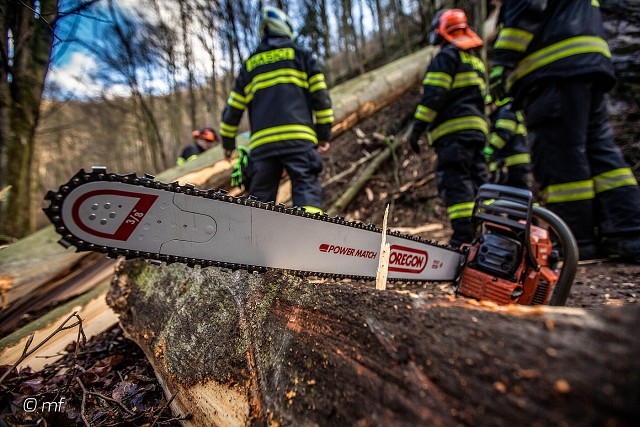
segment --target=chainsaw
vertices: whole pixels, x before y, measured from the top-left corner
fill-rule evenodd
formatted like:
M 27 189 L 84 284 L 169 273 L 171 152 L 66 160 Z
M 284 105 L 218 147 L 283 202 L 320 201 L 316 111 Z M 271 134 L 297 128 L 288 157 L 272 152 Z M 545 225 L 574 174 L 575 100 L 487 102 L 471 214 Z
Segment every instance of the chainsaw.
M 375 278 L 383 231 L 374 225 L 288 207 L 281 204 L 259 202 L 253 197 L 232 197 L 224 190 L 201 190 L 190 184 L 158 182 L 153 175 L 122 174 L 108 173 L 105 167 L 93 167 L 91 172 L 80 171 L 56 191 L 49 191 L 45 198 L 51 203 L 44 210 L 62 238 L 58 242 L 66 248 L 74 245 L 77 251 L 92 251 L 106 254 L 110 257 L 141 258 L 156 263 L 176 263 L 261 272 L 271 268 L 306 277 L 366 279 Z M 548 210 L 532 206 L 531 192 L 487 183 L 480 189 L 474 208 L 474 224 L 478 234 L 470 245 L 456 248 L 393 231 L 387 232 L 386 240 L 389 244 L 388 279 L 394 281 L 454 282 L 458 293 L 464 296 L 495 301 L 500 304 L 564 304 L 575 275 L 577 260 L 575 240 L 565 224 Z M 558 266 L 558 252 L 553 249 L 550 231 L 533 224 L 533 219 L 541 219 L 551 226 L 552 234 L 560 237 L 564 257 L 562 268 Z

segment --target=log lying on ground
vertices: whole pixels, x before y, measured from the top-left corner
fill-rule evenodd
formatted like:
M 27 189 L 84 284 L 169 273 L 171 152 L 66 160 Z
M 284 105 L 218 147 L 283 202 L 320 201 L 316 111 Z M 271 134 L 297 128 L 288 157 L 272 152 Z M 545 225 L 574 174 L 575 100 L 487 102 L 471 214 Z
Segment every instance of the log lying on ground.
M 503 308 L 458 300 L 435 300 L 409 292 L 379 291 L 359 285 L 333 283 L 311 284 L 301 279 L 274 272 L 261 275 L 212 269 L 192 269 L 180 264 L 155 268 L 139 261 L 122 263 L 107 297 L 128 336 L 144 350 L 169 395 L 177 394 L 172 409 L 178 413 L 192 412 L 194 418 L 186 425 L 240 425 L 272 423 L 276 425 L 535 425 L 630 425 L 640 417 L 640 336 L 636 333 L 640 312 L 637 307 L 610 308 L 592 313 L 577 309 L 543 307 L 529 308 Z

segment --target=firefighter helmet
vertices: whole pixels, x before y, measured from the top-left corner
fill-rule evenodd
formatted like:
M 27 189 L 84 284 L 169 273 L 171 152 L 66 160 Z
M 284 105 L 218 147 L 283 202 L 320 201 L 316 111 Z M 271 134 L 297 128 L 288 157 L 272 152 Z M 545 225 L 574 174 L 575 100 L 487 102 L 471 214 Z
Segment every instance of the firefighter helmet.
M 464 11 L 460 9 L 448 9 L 437 13 L 432 22 L 432 28 L 429 39 L 432 44 L 440 44 L 444 40 L 455 45 L 464 50 L 473 49 L 482 46 L 483 43 L 480 37 L 469 27 L 467 17 Z
M 192 134 L 193 138 L 201 139 L 206 141 L 213 142 L 217 140 L 217 136 L 215 132 L 212 128 L 204 128 L 200 130 L 194 130 Z
M 293 39 L 293 28 L 287 15 L 281 10 L 272 6 L 267 6 L 260 11 L 259 22 L 259 33 L 261 38 L 264 37 L 267 33 L 272 34 L 276 34 L 286 36 L 291 39 Z

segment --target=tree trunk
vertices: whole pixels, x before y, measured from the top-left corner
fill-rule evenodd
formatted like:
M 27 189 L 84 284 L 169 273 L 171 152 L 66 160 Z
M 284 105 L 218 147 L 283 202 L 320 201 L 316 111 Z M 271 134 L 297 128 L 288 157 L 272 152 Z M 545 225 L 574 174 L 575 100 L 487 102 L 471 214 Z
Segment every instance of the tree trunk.
M 323 28 L 322 39 L 323 45 L 325 52 L 325 61 L 328 62 L 332 55 L 331 42 L 329 20 L 327 8 L 327 0 L 320 0 L 320 15 Z
M 383 54 L 386 52 L 385 34 L 384 21 L 384 16 L 380 0 L 375 0 L 375 4 L 376 14 L 378 29 L 378 36 L 381 49 Z
M 196 129 L 203 128 L 197 122 L 196 107 L 195 84 L 195 77 L 193 69 L 195 60 L 190 39 L 190 29 L 192 26 L 192 17 L 193 11 L 188 3 L 179 2 L 180 8 L 180 17 L 182 26 L 181 30 L 184 53 L 184 66 L 187 71 L 187 89 L 189 105 L 187 107 L 191 129 Z
M 640 336 L 636 333 L 640 309 L 629 306 L 591 313 L 578 309 L 543 307 L 498 307 L 447 299 L 434 299 L 405 291 L 375 291 L 370 285 L 337 283 L 314 284 L 275 272 L 259 275 L 208 268 L 193 270 L 183 265 L 155 267 L 139 262 L 123 263 L 106 300 L 117 311 L 126 334 L 144 350 L 169 394 L 177 394 L 173 408 L 178 413 L 192 412 L 188 425 L 243 425 L 269 423 L 283 425 L 530 425 L 532 420 L 545 425 L 632 425 L 640 415 Z
M 46 21 L 39 15 L 35 17 L 33 11 L 21 4 L 3 1 L 2 30 L 2 66 L 3 70 L 0 74 L 0 124 L 3 124 L 0 139 L 0 166 L 3 170 L 0 176 L 0 189 L 12 186 L 4 201 L 0 201 L 0 234 L 21 237 L 34 230 L 34 211 L 30 202 L 34 184 L 31 173 L 35 146 L 35 132 L 39 119 L 41 98 L 47 73 L 57 17 L 57 1 L 51 0 L 40 1 L 41 16 L 46 16 Z M 8 43 L 7 39 L 9 30 L 13 38 L 13 58 L 8 56 Z

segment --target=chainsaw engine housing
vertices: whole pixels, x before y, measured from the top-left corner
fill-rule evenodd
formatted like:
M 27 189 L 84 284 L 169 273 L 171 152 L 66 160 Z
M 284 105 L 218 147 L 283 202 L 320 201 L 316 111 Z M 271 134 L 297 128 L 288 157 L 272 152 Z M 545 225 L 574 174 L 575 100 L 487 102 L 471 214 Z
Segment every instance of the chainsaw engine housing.
M 484 185 L 479 192 L 474 209 L 474 221 L 477 236 L 468 248 L 467 263 L 457 284 L 457 292 L 463 296 L 492 301 L 503 305 L 516 303 L 530 305 L 547 303 L 558 280 L 558 275 L 555 270 L 557 255 L 553 252 L 551 239 L 547 230 L 531 224 L 532 197 L 530 191 L 495 185 Z

